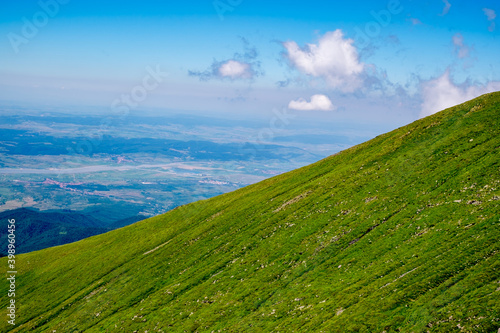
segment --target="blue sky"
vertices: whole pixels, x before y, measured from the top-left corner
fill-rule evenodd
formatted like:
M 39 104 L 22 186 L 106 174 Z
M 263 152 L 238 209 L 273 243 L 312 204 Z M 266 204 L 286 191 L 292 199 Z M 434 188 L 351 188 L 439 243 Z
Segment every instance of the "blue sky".
M 23 0 L 4 4 L 0 16 L 0 103 L 56 105 L 95 105 L 109 111 L 121 106 L 133 109 L 185 110 L 247 116 L 267 114 L 276 108 L 324 119 L 343 121 L 370 121 L 392 125 L 401 125 L 486 92 L 500 90 L 500 71 L 498 67 L 500 19 L 495 16 L 500 12 L 499 1 L 407 0 L 339 2 L 314 0 L 289 2 L 285 1 L 266 2 L 259 0 L 174 1 L 136 1 Z M 155 79 L 150 72 L 157 72 Z

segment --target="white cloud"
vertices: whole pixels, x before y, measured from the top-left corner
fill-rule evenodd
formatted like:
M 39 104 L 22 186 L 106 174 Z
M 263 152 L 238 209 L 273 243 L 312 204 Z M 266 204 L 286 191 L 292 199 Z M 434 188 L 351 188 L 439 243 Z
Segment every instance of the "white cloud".
M 495 29 L 496 24 L 494 20 L 495 20 L 496 16 L 496 12 L 494 10 L 486 8 L 482 8 L 484 13 L 487 17 L 488 21 L 491 21 L 491 23 L 488 29 L 492 33 Z
M 356 48 L 352 45 L 354 41 L 351 39 L 345 39 L 341 30 L 338 29 L 332 32 L 328 32 L 320 38 L 317 44 L 307 44 L 304 48 L 300 48 L 295 41 L 284 42 L 283 45 L 288 53 L 286 55 L 289 60 L 291 65 L 301 72 L 310 76 L 324 78 L 331 87 L 339 89 L 344 92 L 352 92 L 361 86 L 362 82 L 359 76 L 363 71 L 364 65 L 360 63 Z
M 468 56 L 470 51 L 468 46 L 464 44 L 464 38 L 459 32 L 452 37 L 453 44 L 455 45 L 455 50 L 457 53 L 458 58 L 462 59 Z
M 252 76 L 251 70 L 249 64 L 240 62 L 235 60 L 229 60 L 223 63 L 222 63 L 218 70 L 220 76 L 225 77 L 229 77 L 233 79 L 240 78 L 251 78 Z
M 448 0 L 443 0 L 443 2 L 445 5 L 444 9 L 443 7 L 443 12 L 439 15 L 443 16 L 447 14 L 448 14 L 449 11 L 451 7 L 451 5 Z
M 258 59 L 258 52 L 256 48 L 251 46 L 249 42 L 245 38 L 241 38 L 244 48 L 244 52 L 237 52 L 231 57 L 221 61 L 214 60 L 209 68 L 203 71 L 195 70 L 188 70 L 188 76 L 198 77 L 202 81 L 208 81 L 214 79 L 223 80 L 227 79 L 234 80 L 251 80 L 264 74 L 261 69 L 260 62 Z
M 500 81 L 492 81 L 485 85 L 469 85 L 465 83 L 461 85 L 455 85 L 451 80 L 449 70 L 447 70 L 442 76 L 422 83 L 422 94 L 423 102 L 421 106 L 421 110 L 420 117 L 425 117 L 447 108 L 457 105 L 484 94 L 500 90 Z
M 303 111 L 314 111 L 312 110 L 321 111 L 330 111 L 334 110 L 334 106 L 331 101 L 327 96 L 319 94 L 311 96 L 311 101 L 307 102 L 305 99 L 301 98 L 297 100 L 293 100 L 289 103 L 288 108 L 291 109 Z
M 230 60 L 220 61 L 222 62 L 214 61 L 210 68 L 204 71 L 190 71 L 187 73 L 191 76 L 199 77 L 203 81 L 207 81 L 213 79 L 225 79 L 238 80 L 236 79 L 250 80 L 257 76 L 263 74 L 259 71 L 260 63 L 256 62 L 248 62 L 231 59 Z

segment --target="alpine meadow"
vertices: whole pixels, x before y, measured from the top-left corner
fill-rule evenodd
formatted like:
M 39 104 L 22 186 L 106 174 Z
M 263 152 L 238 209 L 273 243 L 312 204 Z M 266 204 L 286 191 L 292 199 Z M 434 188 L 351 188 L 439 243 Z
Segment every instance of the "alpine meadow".
M 500 324 L 500 92 L 485 95 L 419 120 L 312 164 L 212 198 L 181 206 L 166 213 L 102 234 L 71 243 L 16 256 L 16 326 L 0 321 L 1 332 L 388 332 L 497 332 Z M 7 282 L 0 285 L 1 305 L 5 310 L 9 304 Z M 8 257 L 0 258 L 0 266 L 7 267 Z

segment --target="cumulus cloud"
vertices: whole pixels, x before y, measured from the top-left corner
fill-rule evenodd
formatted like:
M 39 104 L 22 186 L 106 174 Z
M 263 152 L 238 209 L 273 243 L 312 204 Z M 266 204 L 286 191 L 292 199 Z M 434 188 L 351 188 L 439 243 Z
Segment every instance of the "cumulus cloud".
M 235 53 L 232 58 L 221 61 L 214 60 L 211 66 L 204 71 L 188 71 L 188 75 L 196 77 L 203 81 L 207 81 L 213 79 L 250 80 L 258 76 L 263 74 L 260 68 L 260 62 L 257 61 L 258 53 L 254 47 L 251 47 L 246 39 L 242 38 L 242 41 L 244 45 L 244 53 Z
M 442 110 L 464 102 L 484 94 L 500 90 L 500 81 L 492 81 L 484 85 L 464 83 L 460 85 L 457 85 L 452 82 L 450 78 L 450 73 L 448 69 L 442 76 L 422 83 L 422 94 L 423 102 L 421 106 L 421 110 L 420 117 L 425 117 Z
M 252 78 L 251 66 L 247 63 L 243 63 L 235 60 L 228 60 L 220 65 L 218 69 L 220 76 L 225 77 L 229 77 L 233 79 L 240 78 Z
M 492 22 L 491 23 L 488 29 L 491 33 L 492 32 L 495 30 L 496 25 L 495 21 L 496 17 L 496 13 L 494 10 L 486 8 L 482 8 L 484 13 L 487 17 L 488 21 Z
M 456 33 L 452 38 L 453 43 L 455 47 L 455 51 L 457 54 L 458 58 L 462 59 L 468 57 L 469 53 L 470 50 L 468 46 L 464 44 L 464 38 L 460 33 Z
M 328 32 L 320 38 L 317 44 L 308 44 L 302 48 L 294 41 L 288 41 L 281 44 L 287 50 L 285 55 L 292 67 L 305 74 L 315 77 L 319 77 L 324 79 L 330 87 L 338 89 L 344 92 L 352 92 L 362 85 L 362 81 L 359 76 L 363 72 L 364 66 L 359 60 L 357 49 L 353 45 L 354 40 L 344 38 L 342 31 L 339 29 L 332 32 Z
M 448 14 L 449 11 L 451 7 L 451 5 L 448 0 L 443 0 L 444 5 L 445 3 L 445 8 L 444 6 L 442 13 L 439 15 L 443 16 L 447 14 Z
M 295 100 L 290 101 L 288 108 L 291 109 L 303 111 L 330 111 L 334 110 L 334 106 L 331 101 L 327 96 L 319 94 L 311 96 L 311 101 L 309 102 L 302 98 Z

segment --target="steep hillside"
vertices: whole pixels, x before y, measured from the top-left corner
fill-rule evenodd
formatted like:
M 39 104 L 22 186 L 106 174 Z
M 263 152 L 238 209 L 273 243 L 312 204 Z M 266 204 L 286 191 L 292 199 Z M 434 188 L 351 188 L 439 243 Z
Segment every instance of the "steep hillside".
M 500 92 L 484 96 L 418 121 L 308 166 L 215 198 L 180 207 L 166 214 L 74 243 L 17 256 L 16 303 L 18 307 L 15 328 L 2 319 L 0 330 L 16 332 L 210 332 L 272 331 L 277 332 L 496 332 L 500 325 Z M 0 287 L 1 307 L 6 310 L 8 285 L 5 281 Z M 1 258 L 2 268 L 7 266 L 6 258 Z

